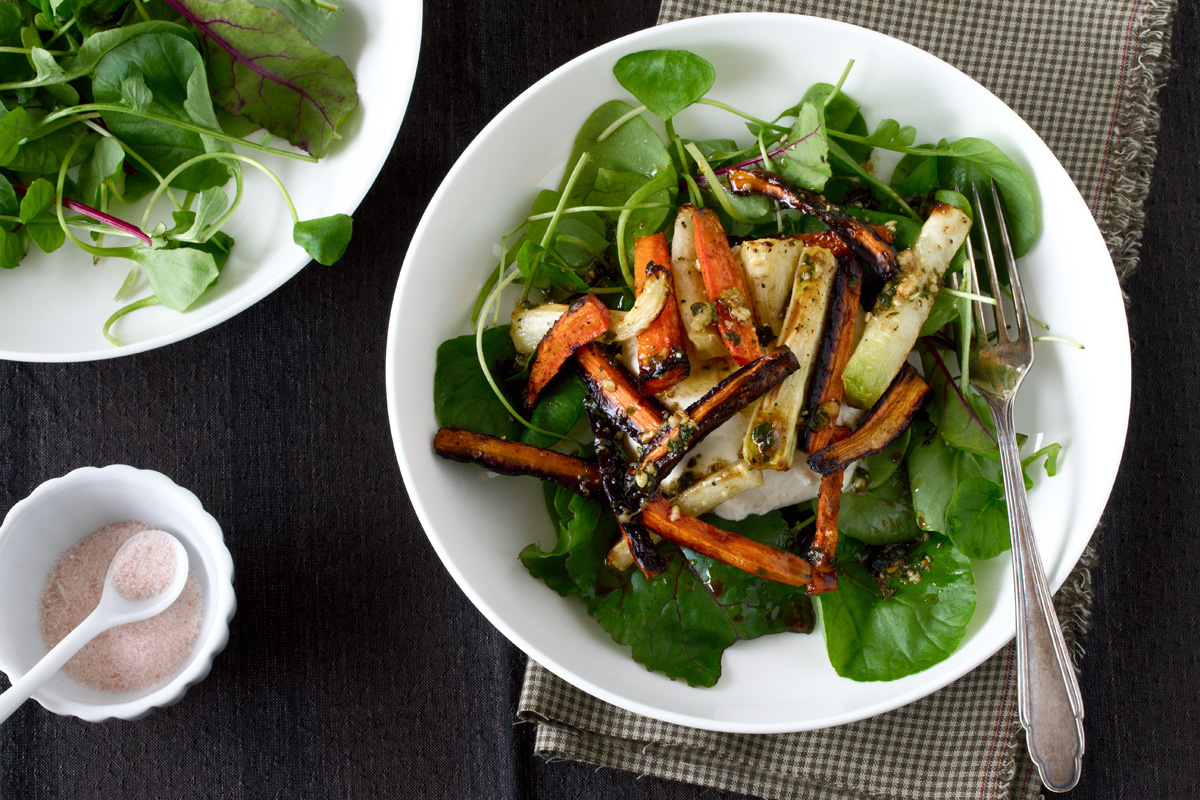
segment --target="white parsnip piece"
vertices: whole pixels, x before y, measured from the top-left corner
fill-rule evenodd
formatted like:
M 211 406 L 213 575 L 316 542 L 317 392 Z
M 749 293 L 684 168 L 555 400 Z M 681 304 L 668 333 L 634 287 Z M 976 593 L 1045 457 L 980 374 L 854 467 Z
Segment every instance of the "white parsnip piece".
M 801 366 L 783 381 L 763 395 L 758 402 L 743 441 L 743 453 L 750 465 L 758 469 L 786 470 L 791 467 L 798 437 L 797 429 L 807 396 L 810 379 L 820 346 L 834 277 L 837 270 L 837 260 L 830 251 L 819 247 L 804 247 L 801 253 L 794 278 L 788 310 L 778 344 L 789 346 Z
M 799 240 L 788 238 L 776 238 L 744 241 L 736 252 L 744 271 L 754 302 L 756 317 L 760 324 L 768 325 L 777 338 L 782 330 L 787 301 L 791 290 L 797 265 L 805 245 Z
M 859 408 L 869 408 L 879 399 L 905 363 L 932 308 L 943 274 L 970 231 L 971 221 L 962 211 L 945 204 L 938 204 L 931 213 L 914 243 L 898 255 L 899 273 L 886 284 L 867 320 L 861 338 L 844 370 L 843 381 L 847 399 Z
M 717 332 L 713 305 L 707 295 L 697 260 L 692 223 L 692 205 L 683 205 L 680 209 L 676 218 L 672 242 L 672 271 L 675 287 L 675 296 L 678 303 L 683 326 L 697 358 L 703 360 L 726 357 L 727 352 Z

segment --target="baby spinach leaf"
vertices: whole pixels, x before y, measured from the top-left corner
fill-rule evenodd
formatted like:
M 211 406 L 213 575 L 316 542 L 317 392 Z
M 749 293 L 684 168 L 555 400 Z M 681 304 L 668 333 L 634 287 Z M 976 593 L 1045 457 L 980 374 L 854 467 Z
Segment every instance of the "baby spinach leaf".
M 254 5 L 265 8 L 273 8 L 283 13 L 292 24 L 310 41 L 316 43 L 331 31 L 339 23 L 344 11 L 343 0 L 326 0 L 326 4 L 336 7 L 332 9 L 324 8 L 308 0 L 250 0 Z
M 911 154 L 906 154 L 897 164 L 890 179 L 891 184 L 902 197 L 910 197 L 929 194 L 938 188 L 938 165 L 936 157 Z
M 0 268 L 9 269 L 16 267 L 24 257 L 28 251 L 29 238 L 24 231 L 11 231 L 0 227 Z
M 97 102 L 121 104 L 126 102 L 124 87 L 129 78 L 140 79 L 152 95 L 145 111 L 191 123 L 216 125 L 209 102 L 207 115 L 196 113 L 204 101 L 197 97 L 195 86 L 205 84 L 205 67 L 198 51 L 188 40 L 178 36 L 161 33 L 150 33 L 132 38 L 113 48 L 101 59 L 94 72 L 92 85 Z M 225 148 L 205 141 L 200 135 L 168 124 L 146 119 L 133 113 L 103 112 L 102 116 L 109 130 L 139 153 L 161 173 L 166 174 L 187 160 L 203 153 Z M 189 191 L 200 191 L 225 184 L 230 177 L 229 168 L 215 160 L 207 160 L 186 170 L 175 179 L 174 184 Z
M 913 506 L 917 523 L 923 530 L 949 533 L 946 510 L 959 485 L 970 479 L 981 478 L 997 483 L 1001 482 L 1000 463 L 977 453 L 952 447 L 927 420 L 921 419 L 913 423 L 913 441 L 905 460 L 911 481 Z
M 629 119 L 613 131 L 601 142 L 595 140 L 613 124 L 633 108 L 623 101 L 611 101 L 598 107 L 584 123 L 578 134 L 559 190 L 565 189 L 565 183 L 583 153 L 589 153 L 591 158 L 582 168 L 571 197 L 572 204 L 582 204 L 596 182 L 599 169 L 604 168 L 616 173 L 636 173 L 648 179 L 672 166 L 671 158 L 662 140 L 646 120 L 639 116 Z
M 50 219 L 44 216 L 35 219 L 26 224 L 24 228 L 29 237 L 43 252 L 48 253 L 54 252 L 65 243 L 65 233 L 57 219 Z
M 934 302 L 929 315 L 920 330 L 919 336 L 923 337 L 932 335 L 936 333 L 949 323 L 959 319 L 960 310 L 957 298 L 946 292 L 939 292 L 934 298 Z
M 330 143 L 341 138 L 337 129 L 358 103 L 355 81 L 342 59 L 329 55 L 314 45 L 278 10 L 222 0 L 165 0 L 206 36 L 206 52 L 213 100 L 233 113 L 245 115 L 279 137 L 319 158 L 327 152 Z
M 902 464 L 909 445 L 912 431 L 911 424 L 901 435 L 879 452 L 869 455 L 861 462 L 868 472 L 870 482 L 869 489 L 874 489 L 890 478 Z
M 96 144 L 88 158 L 82 163 L 78 176 L 78 184 L 81 202 L 94 206 L 98 205 L 100 188 L 105 181 L 111 180 L 115 183 L 117 190 L 123 192 L 125 175 L 123 168 L 125 153 L 119 143 L 113 137 L 102 137 Z
M 22 223 L 27 223 L 43 211 L 50 207 L 54 200 L 54 187 L 49 181 L 43 178 L 39 178 L 30 185 L 21 201 L 19 216 Z
M 810 102 L 822 106 L 826 126 L 828 130 L 834 130 L 863 136 L 867 135 L 867 126 L 858 103 L 842 91 L 834 92 L 834 86 L 824 83 L 818 83 L 809 88 L 800 104 L 789 112 L 794 113 L 805 103 Z M 855 142 L 845 142 L 842 146 L 847 155 L 858 164 L 870 159 L 872 147 Z
M 525 566 L 559 593 L 578 595 L 592 615 L 619 644 L 631 646 L 633 657 L 648 668 L 697 686 L 712 686 L 719 676 L 722 651 L 739 638 L 752 638 L 774 632 L 812 630 L 813 618 L 811 605 L 803 590 L 755 577 L 664 541 L 657 546 L 668 568 L 652 581 L 635 568 L 620 574 L 604 564 L 605 553 L 619 535 L 612 512 L 600 502 L 575 495 L 560 487 L 547 487 L 547 506 L 556 525 L 556 544 L 549 551 L 532 544 L 520 553 Z M 790 546 L 792 535 L 778 512 L 735 523 L 710 517 L 711 521 L 723 528 L 775 546 Z
M 649 50 L 629 54 L 619 59 L 613 67 L 613 73 L 619 83 L 653 113 L 665 121 L 703 97 L 711 87 L 715 79 L 715 68 L 706 60 L 690 52 L 682 50 Z
M 164 248 L 135 250 L 131 258 L 144 269 L 152 289 L 162 305 L 177 311 L 184 311 L 192 305 L 217 278 L 219 271 L 211 254 L 191 247 L 180 247 L 171 249 Z
M 838 521 L 838 528 L 841 533 L 868 544 L 879 545 L 913 540 L 923 535 L 913 516 L 912 499 L 907 472 L 901 467 L 879 485 L 863 494 L 847 492 L 842 495 Z
M 935 534 L 926 541 L 915 544 L 892 573 L 879 577 L 862 564 L 844 559 L 839 566 L 838 590 L 817 596 L 830 661 L 840 676 L 860 681 L 891 681 L 923 670 L 947 658 L 960 643 L 976 604 L 976 590 L 969 560 L 956 550 L 945 537 Z
M 341 213 L 330 216 L 297 222 L 293 229 L 293 238 L 296 244 L 301 245 L 315 261 L 326 266 L 331 266 L 341 258 L 352 237 L 353 220 L 350 216 Z
M 974 393 L 964 394 L 951 374 L 942 353 L 937 346 L 923 339 L 920 344 L 922 362 L 926 379 L 931 388 L 932 397 L 926 408 L 930 418 L 941 434 L 949 443 L 959 448 L 981 452 L 990 452 L 996 449 L 995 429 L 990 410 L 983 399 Z
M 536 406 L 530 416 L 530 421 L 533 426 L 559 434 L 559 437 L 550 437 L 528 427 L 521 434 L 521 442 L 540 447 L 551 447 L 567 434 L 578 420 L 583 411 L 584 401 L 588 393 L 586 386 L 578 376 L 573 375 L 566 379 L 554 382 L 540 393 Z
M 976 138 L 966 138 L 942 143 L 938 149 L 947 151 L 949 155 L 939 159 L 940 182 L 943 186 L 958 187 L 968 191 L 972 183 L 978 184 L 981 194 L 988 192 L 989 180 L 995 180 L 1006 208 L 1006 218 L 1014 252 L 1018 258 L 1028 252 L 1038 233 L 1038 217 L 1036 203 L 1030 183 L 1016 163 L 990 141 Z
M 474 432 L 512 439 L 518 438 L 523 429 L 496 397 L 481 370 L 477 356 L 474 333 L 444 341 L 438 348 L 434 378 L 434 410 L 439 426 L 457 426 Z M 509 325 L 487 329 L 483 334 L 483 351 L 485 360 L 494 374 L 501 374 L 510 369 L 516 355 L 509 333 Z
M 19 217 L 21 204 L 11 183 L 4 175 L 0 173 L 0 216 Z M 15 227 L 15 223 L 0 222 L 0 228 L 10 230 Z
M 960 483 L 946 508 L 947 533 L 956 547 L 970 558 L 990 559 L 1011 548 L 1004 486 L 986 478 L 972 477 Z

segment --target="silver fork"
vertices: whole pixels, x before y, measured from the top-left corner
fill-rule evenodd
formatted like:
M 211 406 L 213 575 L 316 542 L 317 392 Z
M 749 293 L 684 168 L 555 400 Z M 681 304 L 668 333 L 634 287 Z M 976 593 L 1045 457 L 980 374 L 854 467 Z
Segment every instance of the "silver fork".
M 1020 720 L 1026 731 L 1028 750 L 1046 788 L 1057 793 L 1070 790 L 1079 781 L 1084 744 L 1082 720 L 1084 712 L 1076 677 L 1055 612 L 1031 524 L 1014 425 L 1014 398 L 1034 359 L 1033 340 L 1016 262 L 1012 250 L 996 185 L 993 180 L 991 188 L 1016 318 L 1016 339 L 1012 338 L 1006 321 L 1003 286 L 1000 281 L 977 186 L 972 185 L 976 218 L 992 288 L 996 341 L 990 343 L 984 323 L 982 302 L 973 302 L 977 345 L 971 358 L 970 382 L 984 397 L 993 411 L 1002 466 L 1012 545 L 1012 559 L 1016 598 L 1016 637 L 1018 660 L 1018 697 Z M 968 236 L 968 261 L 972 289 L 982 295 Z

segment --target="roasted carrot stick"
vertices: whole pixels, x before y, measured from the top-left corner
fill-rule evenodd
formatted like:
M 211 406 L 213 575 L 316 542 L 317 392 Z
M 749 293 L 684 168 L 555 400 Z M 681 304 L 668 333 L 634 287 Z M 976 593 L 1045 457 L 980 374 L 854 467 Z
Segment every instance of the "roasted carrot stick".
M 526 408 L 531 408 L 540 392 L 577 348 L 607 333 L 609 328 L 609 310 L 595 295 L 589 293 L 577 299 L 553 325 L 539 343 L 532 359 L 529 377 L 524 392 L 524 401 Z
M 842 470 L 852 461 L 880 451 L 902 434 L 911 422 L 930 392 L 930 388 L 911 365 L 906 364 L 899 374 L 859 427 L 844 440 L 827 446 L 813 453 L 808 460 L 809 466 L 819 474 L 829 475 Z
M 735 372 L 682 412 L 670 416 L 644 451 L 631 471 L 629 491 L 633 498 L 645 498 L 655 490 L 659 480 L 678 464 L 693 446 L 739 411 L 800 367 L 795 355 L 786 347 L 780 347 Z
M 438 455 L 451 460 L 478 464 L 498 473 L 509 475 L 527 475 L 553 481 L 576 493 L 587 496 L 600 494 L 603 490 L 600 471 L 596 464 L 577 457 L 487 435 L 475 433 L 457 427 L 443 427 L 435 433 L 434 450 Z
M 670 257 L 664 233 L 635 239 L 635 274 L 636 290 L 640 295 L 649 275 L 659 271 L 667 273 L 669 290 L 668 298 L 657 318 L 637 336 L 638 383 L 642 394 L 655 394 L 677 383 L 689 374 L 690 366 L 686 348 L 686 334 L 683 327 L 678 306 L 674 296 Z
M 684 514 L 669 501 L 658 495 L 644 506 L 641 517 L 647 527 L 664 538 L 753 575 L 811 590 L 812 568 L 808 562 L 796 555 L 718 528 L 696 518 Z
M 844 393 L 842 374 L 854 348 L 854 338 L 861 292 L 862 266 L 855 256 L 849 255 L 840 258 L 831 294 L 821 350 L 815 367 L 807 405 L 809 417 L 804 448 L 810 454 L 830 444 L 832 440 L 830 433 L 840 412 Z
M 770 197 L 786 207 L 796 209 L 821 220 L 845 242 L 848 247 L 885 279 L 892 277 L 897 270 L 896 253 L 893 247 L 869 226 L 851 217 L 816 193 L 794 186 L 776 174 L 760 170 L 733 170 L 727 173 L 731 190 L 736 194 L 757 194 Z
M 815 530 L 811 546 L 811 558 L 814 569 L 823 573 L 836 573 L 836 552 L 838 541 L 838 521 L 844 473 L 840 471 L 822 477 L 818 493 Z M 820 430 L 820 438 L 832 441 L 840 441 L 850 434 L 848 429 L 832 424 Z M 814 436 L 814 442 L 819 437 Z
M 623 481 L 625 464 L 621 449 L 615 438 L 615 430 L 612 421 L 600 411 L 594 399 L 588 401 L 585 405 L 594 436 L 596 452 L 604 492 L 617 519 L 618 526 L 633 561 L 649 580 L 664 572 L 666 566 L 648 533 L 639 520 L 633 516 L 633 509 L 624 491 Z
M 762 352 L 757 333 L 757 324 L 751 304 L 751 297 L 740 269 L 734 259 L 725 233 L 715 212 L 710 209 L 696 209 L 693 214 L 693 228 L 696 253 L 707 295 L 713 303 L 718 332 L 733 360 L 741 366 L 761 357 Z
M 638 391 L 629 373 L 619 364 L 598 344 L 591 343 L 581 346 L 574 354 L 583 378 L 589 389 L 590 394 L 597 402 L 601 411 L 638 442 L 653 436 L 657 432 L 666 416 L 666 410 L 652 397 L 643 397 Z

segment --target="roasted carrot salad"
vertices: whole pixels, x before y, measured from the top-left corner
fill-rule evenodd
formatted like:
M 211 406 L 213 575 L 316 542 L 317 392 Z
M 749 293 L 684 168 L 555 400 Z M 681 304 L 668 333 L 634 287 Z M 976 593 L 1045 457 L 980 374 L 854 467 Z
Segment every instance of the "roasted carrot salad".
M 529 572 L 561 595 L 577 597 L 613 638 L 648 668 L 702 687 L 717 683 L 723 651 L 739 639 L 814 629 L 819 614 L 830 660 L 838 674 L 856 680 L 892 680 L 927 668 L 951 655 L 961 640 L 977 603 L 971 560 L 993 558 L 1010 547 L 1004 496 L 990 411 L 969 386 L 972 287 L 964 263 L 974 213 L 960 189 L 980 180 L 997 183 L 1018 256 L 1029 250 L 1038 232 L 1032 188 L 1014 161 L 985 139 L 918 144 L 916 130 L 886 118 L 871 131 L 859 105 L 837 85 L 816 83 L 792 106 L 765 120 L 708 96 L 716 75 L 708 61 L 687 51 L 644 51 L 617 60 L 613 73 L 633 99 L 604 102 L 582 125 L 558 190 L 541 190 L 521 226 L 502 237 L 499 264 L 487 278 L 471 316 L 475 332 L 441 344 L 435 374 L 436 453 L 499 473 L 542 478 L 554 546 L 529 545 L 519 555 Z M 675 131 L 675 115 L 693 104 L 713 105 L 741 119 L 749 133 L 743 140 L 690 140 Z M 1026 457 L 1054 475 L 1059 447 L 1052 444 Z M 889 178 L 882 177 L 876 153 L 901 154 Z

